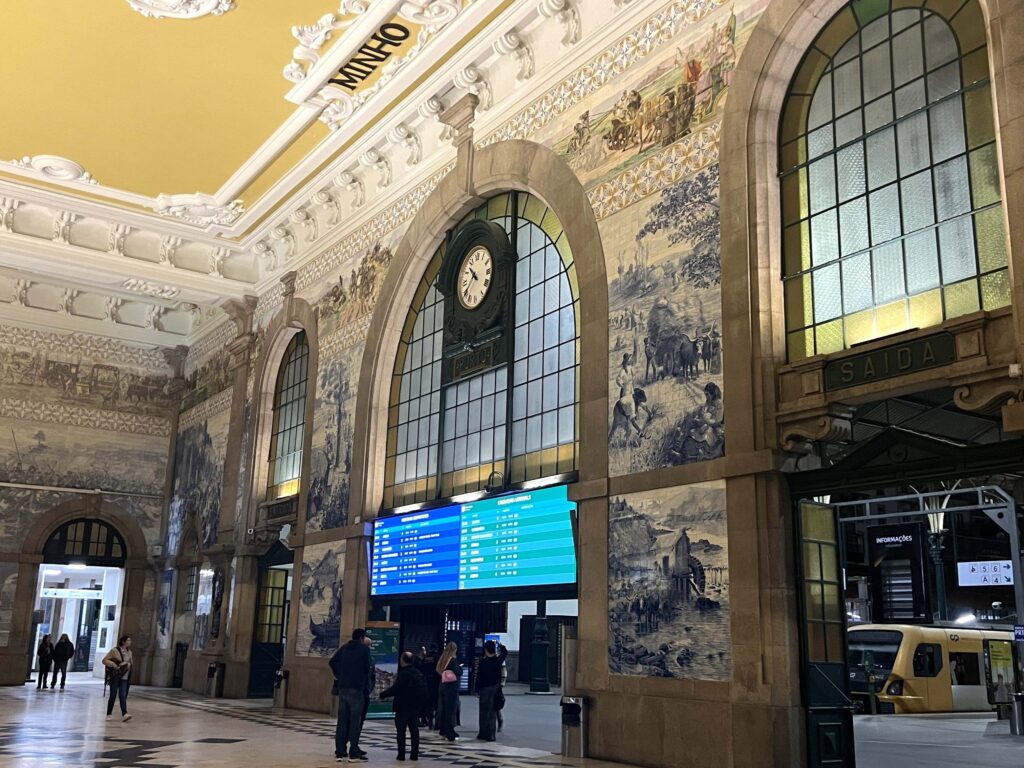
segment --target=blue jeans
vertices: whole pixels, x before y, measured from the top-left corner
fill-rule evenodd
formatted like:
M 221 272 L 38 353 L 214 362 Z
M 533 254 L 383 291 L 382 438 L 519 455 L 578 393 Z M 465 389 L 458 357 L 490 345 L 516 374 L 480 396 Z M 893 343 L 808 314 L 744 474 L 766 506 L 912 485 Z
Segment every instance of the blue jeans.
M 354 756 L 361 751 L 358 745 L 358 741 L 361 733 L 364 702 L 364 694 L 362 690 L 342 688 L 339 692 L 339 704 L 335 743 L 335 753 L 337 757 Z
M 127 675 L 109 685 L 110 691 L 107 706 L 107 715 L 112 715 L 115 699 L 119 699 L 120 708 L 122 716 L 127 715 L 127 699 L 129 688 L 129 680 Z

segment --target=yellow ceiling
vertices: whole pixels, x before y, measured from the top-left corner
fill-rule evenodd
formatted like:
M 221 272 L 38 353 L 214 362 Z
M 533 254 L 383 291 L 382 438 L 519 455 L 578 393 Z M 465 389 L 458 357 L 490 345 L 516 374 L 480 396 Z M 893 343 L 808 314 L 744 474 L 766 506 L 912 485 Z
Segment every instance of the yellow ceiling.
M 100 184 L 147 196 L 216 192 L 296 109 L 284 96 L 292 85 L 281 74 L 296 44 L 289 31 L 293 25 L 313 23 L 324 14 L 337 11 L 338 0 L 236 0 L 236 8 L 222 15 L 185 20 L 144 18 L 121 0 L 5 0 L 0 35 L 0 101 L 0 159 L 9 160 L 38 155 L 60 155 L 81 164 Z M 275 177 L 285 172 L 329 132 L 321 123 L 315 122 L 290 153 L 273 167 Z M 250 194 L 242 195 L 248 205 L 254 201 Z

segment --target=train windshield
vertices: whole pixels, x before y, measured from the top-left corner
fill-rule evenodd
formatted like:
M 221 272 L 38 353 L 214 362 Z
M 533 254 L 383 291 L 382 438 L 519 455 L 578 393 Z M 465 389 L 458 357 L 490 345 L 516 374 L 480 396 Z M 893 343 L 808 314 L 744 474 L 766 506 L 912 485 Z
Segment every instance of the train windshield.
M 902 639 L 902 633 L 898 631 L 858 630 L 851 630 L 848 636 L 848 663 L 851 669 L 891 671 L 893 669 Z

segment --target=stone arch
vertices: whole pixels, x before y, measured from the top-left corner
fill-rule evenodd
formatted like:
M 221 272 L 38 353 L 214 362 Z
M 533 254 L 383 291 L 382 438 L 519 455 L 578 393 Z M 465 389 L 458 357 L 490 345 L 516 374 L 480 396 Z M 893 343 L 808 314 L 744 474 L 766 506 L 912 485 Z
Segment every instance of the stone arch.
M 731 384 L 725 407 L 730 424 L 730 452 L 778 448 L 774 418 L 777 400 L 776 371 L 786 361 L 783 289 L 781 278 L 782 253 L 781 204 L 778 176 L 779 156 L 779 121 L 789 85 L 806 52 L 819 33 L 850 0 L 773 0 L 758 21 L 738 61 L 724 113 L 720 153 L 720 187 L 724 376 Z M 970 0 L 978 3 L 986 22 L 996 118 L 996 139 L 1004 177 L 1004 205 L 1007 212 L 1024 203 L 1024 186 L 1013 172 L 1024 163 L 1024 153 L 1017 149 L 1024 138 L 1024 126 L 1009 123 L 1007 112 L 1015 114 L 1004 62 L 1019 61 L 1024 55 L 1024 41 L 1011 14 L 1024 10 L 1021 0 L 997 9 L 989 0 Z M 1024 343 L 1024 269 L 1013 270 L 1024 243 L 1024 232 L 1010 228 L 1008 239 L 1019 350 Z
M 24 684 L 24 650 L 28 643 L 40 566 L 43 562 L 43 547 L 51 535 L 64 524 L 81 517 L 106 522 L 115 528 L 124 540 L 126 548 L 119 633 L 135 637 L 140 683 L 149 683 L 153 648 L 150 644 L 152 632 L 152 605 L 147 605 L 145 590 L 147 580 L 155 587 L 154 575 L 143 531 L 131 515 L 98 494 L 84 494 L 58 504 L 36 517 L 23 540 L 12 620 L 12 631 L 7 648 L 0 648 L 0 684 Z
M 106 522 L 116 529 L 124 539 L 127 550 L 126 555 L 126 567 L 145 567 L 147 562 L 147 547 L 144 535 L 137 522 L 125 511 L 98 496 L 91 497 L 83 496 L 60 503 L 35 519 L 23 541 L 22 552 L 27 555 L 42 555 L 43 547 L 51 535 L 64 524 L 78 518 L 86 518 Z
M 568 165 L 549 148 L 533 142 L 519 140 L 496 143 L 459 158 L 459 165 L 441 181 L 416 214 L 396 250 L 376 306 L 362 358 L 353 436 L 353 470 L 350 518 L 354 523 L 364 514 L 375 515 L 381 503 L 384 483 L 384 458 L 390 383 L 402 330 L 419 281 L 449 228 L 490 196 L 511 189 L 529 192 L 544 201 L 559 216 L 573 253 L 579 279 L 580 303 L 580 481 L 601 480 L 608 476 L 607 435 L 608 411 L 607 360 L 608 350 L 608 292 L 605 261 L 597 221 L 583 186 Z M 465 167 L 467 155 L 473 160 L 471 168 Z
M 299 333 L 304 331 L 309 349 L 308 366 L 309 373 L 305 414 L 306 426 L 304 437 L 300 488 L 297 500 L 297 530 L 304 529 L 306 496 L 308 489 L 309 466 L 316 387 L 316 375 L 319 349 L 316 310 L 305 300 L 287 294 L 283 304 L 274 316 L 264 333 L 255 370 L 253 399 L 252 432 L 253 448 L 251 466 L 245 470 L 251 472 L 250 494 L 247 523 L 243 521 L 243 528 L 252 527 L 256 522 L 256 512 L 265 495 L 269 469 L 267 461 L 263 458 L 268 454 L 273 417 L 273 403 L 277 379 L 288 344 Z

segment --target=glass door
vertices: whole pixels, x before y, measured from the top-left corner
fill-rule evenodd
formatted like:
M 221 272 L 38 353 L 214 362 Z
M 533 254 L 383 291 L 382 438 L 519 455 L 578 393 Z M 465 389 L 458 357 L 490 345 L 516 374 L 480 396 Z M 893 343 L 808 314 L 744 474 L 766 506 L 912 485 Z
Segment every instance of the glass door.
M 849 675 L 847 665 L 847 643 L 842 561 L 838 535 L 838 515 L 830 505 L 802 499 L 797 505 L 798 557 L 798 589 L 802 623 L 803 686 L 807 715 L 808 763 L 811 768 L 853 768 L 855 764 L 852 715 L 853 704 L 849 696 Z

